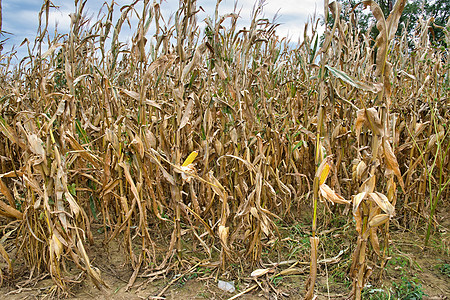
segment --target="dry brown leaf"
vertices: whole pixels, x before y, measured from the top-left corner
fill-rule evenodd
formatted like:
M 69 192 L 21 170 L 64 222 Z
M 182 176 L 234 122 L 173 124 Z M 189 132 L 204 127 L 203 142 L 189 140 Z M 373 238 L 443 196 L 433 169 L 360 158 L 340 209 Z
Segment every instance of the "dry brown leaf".
M 445 135 L 445 130 L 442 128 L 438 128 L 440 129 L 438 133 L 436 134 L 432 134 L 429 139 L 429 141 L 427 145 L 427 151 L 429 151 L 438 141 L 442 143 L 442 140 Z
M 369 214 L 368 216 L 369 220 L 376 215 L 380 214 L 381 212 L 381 208 L 372 201 L 369 206 Z
M 136 202 L 140 208 L 139 211 L 141 211 L 141 202 L 141 198 L 138 191 L 135 183 L 130 173 L 128 164 L 124 162 L 120 162 L 119 164 L 124 170 L 125 177 L 130 186 L 130 188 L 135 200 L 133 203 Z M 143 216 L 142 213 L 139 213 L 139 226 L 143 226 L 144 222 Z
M 257 269 L 253 271 L 250 275 L 251 277 L 255 277 L 256 278 L 264 275 L 270 272 L 273 272 L 273 269 Z
M 94 154 L 90 151 L 86 149 L 82 146 L 79 143 L 70 132 L 66 131 L 65 134 L 67 139 L 76 152 L 78 154 L 83 158 L 90 162 L 91 163 L 97 168 L 101 168 L 101 159 L 99 158 Z M 106 139 L 108 135 L 108 131 L 112 136 L 109 137 L 114 140 L 114 144 L 113 145 L 117 151 L 120 148 L 117 136 L 112 130 L 107 130 L 106 133 Z
M 218 63 L 216 63 L 215 66 L 214 66 L 221 80 L 225 80 L 227 77 L 227 76 L 224 70 L 220 64 Z
M 358 233 L 361 234 L 362 232 L 362 221 L 361 213 L 359 207 L 355 210 L 354 208 L 353 211 L 353 215 L 355 219 L 356 225 L 355 223 L 355 228 Z
M 383 139 L 383 146 L 385 158 L 388 168 L 393 171 L 397 178 L 403 191 L 405 191 L 405 188 L 401 173 L 399 167 L 396 156 L 394 154 L 390 144 L 387 140 L 388 139 Z
M 180 124 L 178 128 L 179 131 L 186 126 L 186 125 L 189 121 L 190 116 L 194 105 L 194 100 L 195 94 L 192 93 L 188 98 L 189 98 L 189 101 L 186 107 L 182 117 L 180 121 Z
M 358 183 L 362 178 L 362 176 L 367 168 L 367 166 L 365 162 L 361 160 L 356 166 L 352 175 L 353 180 L 357 181 Z
M 219 225 L 218 229 L 218 233 L 219 237 L 223 243 L 224 245 L 228 245 L 228 239 L 229 231 L 229 227 L 223 226 L 224 225 Z
M 108 286 L 103 280 L 100 275 L 99 269 L 95 269 L 91 266 L 89 258 L 85 250 L 83 243 L 79 239 L 77 242 L 77 246 L 80 255 L 83 260 L 88 274 L 95 286 L 100 289 L 103 286 L 108 287 Z
M 361 2 L 366 6 L 370 6 L 372 13 L 377 21 L 376 26 L 379 31 L 379 33 L 377 37 L 375 46 L 378 47 L 377 55 L 376 60 L 377 74 L 383 74 L 384 70 L 385 58 L 388 45 L 388 37 L 386 21 L 383 12 L 380 7 L 375 1 L 370 0 Z
M 74 216 L 78 217 L 80 214 L 81 209 L 74 198 L 73 198 L 72 194 L 68 191 L 67 191 L 63 194 L 65 195 L 65 199 L 68 201 L 71 211 Z
M 208 174 L 210 181 L 212 184 L 213 191 L 224 201 L 226 200 L 225 197 L 225 190 L 223 186 L 220 183 L 214 176 L 212 171 L 211 170 Z
M 184 67 L 181 76 L 180 81 L 184 84 L 186 84 L 190 78 L 188 78 L 189 73 L 202 62 L 200 62 L 201 57 L 207 48 L 205 43 L 200 44 L 202 45 L 197 46 L 191 61 Z
M 63 250 L 63 246 L 61 242 L 55 234 L 54 233 L 50 239 L 49 244 L 50 249 L 49 250 L 52 255 L 56 255 L 57 260 L 60 260 Z
M 358 194 L 353 196 L 353 211 L 355 212 L 359 207 L 361 203 L 365 198 L 367 194 L 367 192 L 361 192 L 363 193 L 358 193 Z
M 35 134 L 29 134 L 31 135 L 27 135 L 27 137 L 30 147 L 31 151 L 35 154 L 41 159 L 35 163 L 39 163 L 41 162 L 45 159 L 46 153 L 46 152 L 43 146 L 43 141 Z
M 221 140 L 215 139 L 214 142 L 214 147 L 216 152 L 218 156 L 221 156 L 223 154 L 223 150 L 224 148 L 221 142 L 219 141 Z
M 270 221 L 266 215 L 264 214 L 262 214 L 260 226 L 261 226 L 261 230 L 263 231 L 266 236 L 270 236 Z
M 393 216 L 394 214 L 395 209 L 389 201 L 387 197 L 384 195 L 378 192 L 373 192 L 375 193 L 369 193 L 369 195 L 376 204 L 385 212 L 390 216 Z
M 290 268 L 280 271 L 279 275 L 280 274 L 282 276 L 295 275 L 299 274 L 303 274 L 305 271 L 303 269 L 292 267 L 294 268 Z
M 10 206 L 13 208 L 15 208 L 15 202 L 14 198 L 11 193 L 9 189 L 3 181 L 1 177 L 0 178 L 0 192 L 5 196 L 8 201 Z
M 136 100 L 136 101 L 140 101 L 140 93 L 133 91 L 132 91 L 125 89 L 121 88 L 123 89 L 119 89 L 120 93 L 128 96 Z M 161 110 L 161 106 L 155 101 L 147 99 L 143 99 L 145 103 L 151 106 L 160 110 Z
M 24 173 L 22 177 L 24 179 L 34 192 L 38 194 L 40 198 L 41 197 L 44 197 L 44 193 L 41 189 L 39 184 L 35 179 L 31 177 L 29 179 Z
M 12 143 L 17 144 L 22 148 L 26 147 L 25 146 L 23 142 L 24 141 L 21 141 L 17 135 L 17 134 L 14 129 L 10 126 L 2 119 L 0 119 L 0 132 L 2 132 Z
M 177 56 L 174 54 L 168 54 L 160 56 L 153 61 L 150 65 L 146 72 L 147 73 L 146 75 L 148 76 L 156 70 L 162 67 L 167 67 L 171 66 L 174 61 L 176 60 Z
M 163 176 L 170 184 L 175 185 L 176 185 L 176 183 L 172 175 L 168 173 L 166 169 L 164 168 L 156 157 L 152 156 L 150 157 L 156 162 L 160 169 L 163 175 Z M 152 148 L 150 148 L 151 152 L 156 155 L 159 156 L 161 155 L 157 152 L 157 151 Z
M 0 200 L 0 215 L 4 215 L 4 216 L 16 218 L 16 219 L 21 220 L 23 219 L 23 215 L 22 212 L 19 211 L 5 203 L 4 201 Z
M 257 210 L 256 207 L 251 207 L 250 209 L 250 213 L 253 214 L 251 215 L 257 219 L 259 219 L 259 215 Z
M 334 23 L 331 32 L 326 30 L 325 35 L 325 41 L 324 41 L 320 50 L 320 53 L 324 53 L 327 52 L 331 44 L 335 31 L 338 26 L 340 19 L 339 17 L 334 17 Z M 326 9 L 330 8 L 334 16 L 339 16 L 340 14 L 341 5 L 340 3 L 336 3 L 336 1 L 334 1 L 328 5 L 324 4 L 327 8 Z M 306 34 L 306 29 L 305 31 L 305 36 Z
M 5 260 L 7 262 L 9 271 L 12 276 L 13 273 L 13 269 L 11 261 L 8 254 L 2 244 L 0 242 L 0 253 L 1 255 Z M 1 272 L 0 275 L 2 275 Z
M 147 127 L 144 132 L 144 136 L 145 148 L 149 149 L 150 148 L 156 149 L 157 145 L 157 141 L 155 136 Z
M 370 129 L 375 133 L 373 134 L 382 135 L 383 135 L 383 127 L 381 123 L 381 119 L 378 117 L 378 113 L 376 109 L 372 107 L 373 108 L 365 109 L 361 109 L 357 111 L 357 117 L 355 121 L 355 130 L 357 138 L 360 134 L 362 127 L 365 126 Z
M 357 116 L 354 126 L 357 138 L 360 136 L 361 130 L 364 124 L 366 123 L 367 119 L 364 109 L 361 109 L 356 112 Z
M 319 188 L 323 197 L 333 203 L 344 204 L 350 204 L 350 201 L 346 200 L 340 195 L 339 195 L 327 185 L 326 184 L 322 184 Z
M 360 188 L 360 190 L 364 192 L 368 192 L 369 193 L 374 191 L 376 182 L 376 177 L 375 175 L 371 175 L 370 177 L 365 180 L 362 184 Z
M 230 137 L 234 144 L 235 145 L 239 144 L 238 143 L 238 137 L 237 133 L 236 128 L 234 128 L 230 130 Z
M 378 238 L 377 233 L 377 228 L 375 227 L 369 229 L 370 231 L 370 241 L 375 252 L 379 257 L 381 255 L 380 251 L 380 247 Z
M 374 107 L 365 110 L 367 117 L 367 119 L 366 126 L 371 129 L 374 133 L 374 134 L 382 136 L 384 135 L 384 129 L 380 119 L 378 115 L 378 112 Z
M 396 1 L 394 6 L 388 17 L 386 21 L 387 25 L 388 38 L 391 40 L 393 39 L 398 27 L 399 21 L 405 6 L 407 2 L 407 0 L 400 0 Z
M 116 152 L 119 153 L 120 146 L 118 137 L 114 129 L 108 128 L 106 128 L 105 133 L 105 140 L 111 143 Z
M 135 135 L 133 139 L 130 143 L 130 145 L 136 147 L 137 151 L 142 159 L 144 156 L 144 145 L 142 141 L 138 135 Z

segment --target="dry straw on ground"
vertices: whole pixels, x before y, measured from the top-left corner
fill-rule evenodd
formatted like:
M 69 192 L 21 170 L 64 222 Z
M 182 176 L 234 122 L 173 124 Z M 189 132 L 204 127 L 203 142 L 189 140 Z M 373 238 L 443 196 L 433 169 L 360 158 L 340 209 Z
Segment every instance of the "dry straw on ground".
M 129 281 L 130 288 L 139 274 L 190 268 L 198 264 L 215 266 L 223 273 L 233 262 L 256 270 L 263 264 L 262 251 L 266 249 L 283 255 L 282 250 L 270 246 L 283 238 L 276 224 L 297 222 L 302 216 L 300 206 L 314 207 L 310 281 L 308 299 L 313 298 L 319 239 L 315 233 L 325 230 L 332 213 L 344 214 L 351 209 L 358 238 L 355 242 L 350 273 L 354 281 L 352 294 L 357 299 L 371 272 L 380 273 L 388 258 L 389 221 L 393 218 L 406 226 L 415 222 L 428 225 L 427 242 L 435 224 L 433 217 L 443 199 L 449 199 L 449 135 L 448 131 L 450 78 L 448 49 L 433 48 L 428 40 L 426 20 L 417 26 L 413 51 L 408 45 L 412 37 L 394 36 L 405 1 L 398 1 L 386 21 L 374 1 L 364 1 L 372 10 L 380 33 L 374 42 L 357 27 L 352 14 L 333 2 L 324 8 L 334 21 L 327 26 L 322 40 L 317 30 L 318 20 L 306 25 L 303 41 L 295 46 L 276 34 L 276 25 L 261 17 L 262 6 L 256 6 L 249 28 L 239 28 L 237 12 L 221 16 L 216 11 L 201 30 L 197 22 L 195 1 L 182 1 L 172 20 L 161 18 L 160 5 L 146 0 L 141 11 L 136 11 L 134 3 L 120 9 L 121 17 L 113 24 L 112 13 L 117 7 L 106 3 L 98 20 L 87 20 L 84 13 L 85 1 L 76 1 L 77 12 L 71 15 L 71 29 L 68 35 L 56 34 L 51 40 L 47 28 L 50 1 L 44 1 L 39 32 L 34 43 L 28 44 L 30 54 L 15 67 L 9 65 L 10 56 L 3 55 L 0 94 L 1 215 L 4 235 L 0 244 L 0 253 L 9 266 L 1 277 L 14 278 L 14 266 L 8 257 L 14 247 L 25 259 L 33 276 L 48 271 L 60 290 L 66 290 L 72 275 L 65 268 L 72 263 L 88 275 L 98 287 L 107 285 L 85 249 L 100 236 L 92 234 L 93 224 L 100 225 L 105 245 L 114 240 L 123 240 L 123 249 L 134 272 Z M 119 33 L 133 14 L 139 16 L 130 47 L 119 39 Z M 148 34 L 150 26 L 156 26 L 154 37 Z M 41 51 L 45 41 L 50 46 L 47 51 Z M 350 22 L 339 16 L 350 15 Z

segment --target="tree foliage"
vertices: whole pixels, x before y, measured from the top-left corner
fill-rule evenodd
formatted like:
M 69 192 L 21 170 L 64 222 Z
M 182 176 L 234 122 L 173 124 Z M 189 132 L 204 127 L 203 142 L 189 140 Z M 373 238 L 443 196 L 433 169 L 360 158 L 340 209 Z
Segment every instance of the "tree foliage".
M 397 35 L 402 35 L 405 29 L 407 34 L 413 37 L 415 33 L 420 18 L 427 20 L 431 18 L 429 32 L 430 30 L 430 40 L 434 45 L 446 46 L 443 29 L 446 27 L 449 22 L 450 12 L 450 0 L 435 0 L 431 1 L 417 0 L 410 0 L 406 5 L 399 22 L 399 26 L 397 31 Z M 346 13 L 344 18 L 348 18 L 348 12 L 352 11 L 354 12 L 358 23 L 362 33 L 366 33 L 368 29 L 371 30 L 371 35 L 375 38 L 378 33 L 376 26 L 371 26 L 376 23 L 373 17 L 368 11 L 367 13 L 360 1 L 350 0 L 338 0 L 342 5 L 344 10 Z M 375 0 L 379 5 L 385 16 L 387 18 L 396 0 Z
M 450 0 L 436 0 L 429 3 L 425 2 L 424 6 L 428 17 L 433 18 L 434 20 L 431 30 L 431 34 L 434 41 L 441 45 L 447 46 L 445 40 L 443 28 L 450 26 Z

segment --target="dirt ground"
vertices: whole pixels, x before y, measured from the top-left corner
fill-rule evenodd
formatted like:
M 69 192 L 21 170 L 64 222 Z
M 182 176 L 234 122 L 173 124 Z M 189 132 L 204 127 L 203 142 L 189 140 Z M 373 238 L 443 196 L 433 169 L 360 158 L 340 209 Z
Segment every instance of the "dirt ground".
M 239 299 L 300 299 L 304 294 L 304 284 L 308 274 L 308 267 L 306 263 L 299 264 L 296 273 L 267 280 L 262 279 L 257 282 L 249 277 L 235 278 L 236 292 L 230 293 L 218 288 L 214 272 L 209 274 L 204 272 L 200 275 L 195 272 L 183 274 L 180 279 L 174 282 L 177 275 L 169 272 L 166 278 L 160 277 L 155 280 L 139 276 L 131 289 L 126 289 L 128 281 L 132 273 L 131 267 L 126 265 L 126 259 L 117 245 L 111 244 L 106 251 L 103 247 L 90 247 L 90 254 L 94 265 L 99 268 L 103 277 L 109 288 L 98 290 L 86 276 L 81 273 L 76 283 L 71 284 L 68 299 L 119 299 L 129 300 L 140 299 L 228 299 L 240 293 Z M 403 278 L 416 283 L 426 295 L 422 299 L 449 299 L 450 291 L 450 276 L 448 268 L 450 263 L 450 258 L 448 254 L 448 240 L 433 239 L 431 248 L 424 249 L 417 236 L 406 232 L 392 234 L 391 260 L 386 268 L 381 287 L 385 290 L 391 289 L 395 283 L 399 284 Z M 5 280 L 0 290 L 0 299 L 47 299 L 60 298 L 55 292 L 55 286 L 49 275 L 43 274 L 40 278 L 29 280 L 22 269 L 23 278 L 17 278 L 12 282 Z M 316 288 L 317 299 L 343 299 L 348 295 L 350 281 L 337 282 L 329 271 L 333 266 L 320 265 Z M 440 237 L 449 238 L 445 231 Z M 278 272 L 286 267 L 280 267 L 273 271 Z M 78 269 L 74 268 L 70 270 L 79 273 Z M 164 290 L 162 295 L 158 296 Z

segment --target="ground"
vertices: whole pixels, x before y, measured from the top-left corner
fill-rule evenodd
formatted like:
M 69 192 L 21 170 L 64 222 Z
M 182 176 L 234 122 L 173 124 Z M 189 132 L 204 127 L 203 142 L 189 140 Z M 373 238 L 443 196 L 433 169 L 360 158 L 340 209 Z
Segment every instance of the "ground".
M 67 268 L 80 275 L 77 282 L 70 285 L 69 299 L 124 299 L 128 300 L 139 299 L 228 299 L 258 284 L 255 288 L 241 295 L 238 299 L 300 299 L 304 294 L 304 286 L 309 270 L 308 262 L 304 261 L 296 264 L 294 271 L 284 275 L 272 276 L 295 263 L 295 259 L 280 265 L 256 281 L 250 277 L 250 270 L 240 278 L 234 278 L 237 291 L 232 294 L 217 288 L 217 272 L 212 272 L 207 268 L 197 268 L 191 272 L 182 274 L 181 278 L 174 283 L 173 280 L 177 274 L 170 272 L 165 276 L 153 278 L 139 276 L 131 289 L 125 290 L 133 270 L 126 263 L 126 258 L 117 243 L 112 243 L 106 248 L 96 244 L 87 248 L 94 265 L 98 267 L 109 288 L 98 290 L 86 276 L 75 268 Z M 373 287 L 367 287 L 363 299 L 389 299 L 387 292 L 391 293 L 391 299 L 399 298 L 404 299 L 449 299 L 450 291 L 450 265 L 448 232 L 441 227 L 440 231 L 433 236 L 430 247 L 423 248 L 423 236 L 407 231 L 396 231 L 391 234 L 390 260 L 380 283 L 374 278 Z M 349 292 L 351 283 L 347 275 L 349 263 L 350 251 L 343 242 L 340 247 L 345 251 L 338 259 L 327 264 L 320 264 L 316 287 L 317 299 L 344 299 Z M 26 270 L 19 271 L 24 275 L 11 281 L 5 280 L 0 290 L 0 299 L 44 299 L 57 298 L 54 284 L 49 275 L 44 274 L 39 278 L 28 280 Z M 325 248 L 329 245 L 340 248 L 323 238 L 323 246 L 320 251 L 328 253 L 330 258 L 334 250 Z M 301 240 L 292 236 L 293 241 L 300 245 Z M 161 297 L 157 296 L 168 286 Z M 340 235 L 334 231 L 333 236 Z M 6 269 L 1 265 L 5 274 Z

